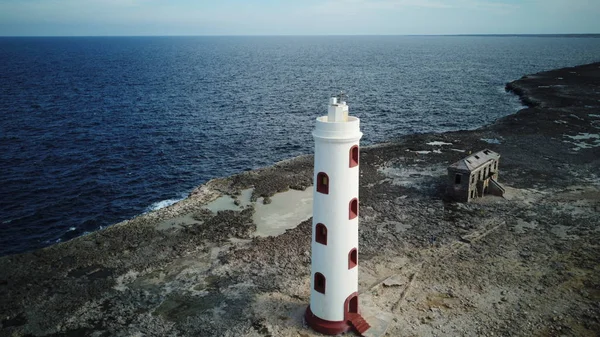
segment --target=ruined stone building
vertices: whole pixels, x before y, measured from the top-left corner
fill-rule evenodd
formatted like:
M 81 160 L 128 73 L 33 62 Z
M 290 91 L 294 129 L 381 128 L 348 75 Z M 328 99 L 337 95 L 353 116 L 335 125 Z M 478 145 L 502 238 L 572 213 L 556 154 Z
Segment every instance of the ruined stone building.
M 500 155 L 498 153 L 485 149 L 460 160 L 448 167 L 448 181 L 447 192 L 454 200 L 467 202 L 473 199 L 489 194 L 501 196 L 504 194 L 504 188 L 497 182 L 498 176 L 498 167 Z

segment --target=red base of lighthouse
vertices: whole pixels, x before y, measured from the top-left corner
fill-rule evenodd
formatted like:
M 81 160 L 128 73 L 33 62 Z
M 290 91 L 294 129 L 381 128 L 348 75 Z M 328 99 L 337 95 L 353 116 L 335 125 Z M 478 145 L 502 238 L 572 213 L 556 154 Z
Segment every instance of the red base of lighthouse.
M 330 321 L 324 320 L 314 315 L 311 310 L 309 305 L 307 308 L 304 316 L 307 323 L 312 329 L 323 334 L 330 335 L 337 335 L 348 331 L 354 328 L 346 321 Z

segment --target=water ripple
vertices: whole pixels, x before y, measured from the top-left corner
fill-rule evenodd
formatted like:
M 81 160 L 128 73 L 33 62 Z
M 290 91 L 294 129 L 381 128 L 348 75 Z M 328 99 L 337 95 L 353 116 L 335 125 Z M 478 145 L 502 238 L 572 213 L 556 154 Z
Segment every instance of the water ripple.
M 315 117 L 325 113 L 327 97 L 343 88 L 348 94 L 351 113 L 362 119 L 365 144 L 383 141 L 402 134 L 474 128 L 516 111 L 520 106 L 516 97 L 503 91 L 504 84 L 525 74 L 599 60 L 600 39 L 548 37 L 373 37 L 168 37 L 144 38 L 0 38 L 0 251 L 2 255 L 26 251 L 76 237 L 180 199 L 194 187 L 214 177 L 226 176 L 312 151 L 311 133 Z

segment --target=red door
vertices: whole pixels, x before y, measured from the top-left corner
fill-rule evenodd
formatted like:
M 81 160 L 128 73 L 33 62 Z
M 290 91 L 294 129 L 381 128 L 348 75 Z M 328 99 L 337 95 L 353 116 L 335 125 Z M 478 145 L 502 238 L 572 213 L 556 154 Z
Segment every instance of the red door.
M 345 300 L 344 305 L 344 314 L 345 320 L 349 320 L 352 313 L 353 314 L 358 314 L 358 292 L 357 294 L 356 292 L 352 294 Z

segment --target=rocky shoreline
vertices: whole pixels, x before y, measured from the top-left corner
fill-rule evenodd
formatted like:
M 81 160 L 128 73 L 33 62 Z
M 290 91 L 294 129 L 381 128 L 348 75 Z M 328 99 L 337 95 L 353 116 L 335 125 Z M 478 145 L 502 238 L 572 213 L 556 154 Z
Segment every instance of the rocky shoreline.
M 361 151 L 360 269 L 359 284 L 361 309 L 369 316 L 383 315 L 391 319 L 387 336 L 516 336 L 595 336 L 600 329 L 600 226 L 600 63 L 545 72 L 524 77 L 507 85 L 529 107 L 477 130 L 411 135 Z M 312 156 L 304 156 L 278 163 L 274 166 L 211 181 L 197 188 L 184 200 L 172 206 L 131 219 L 92 234 L 29 253 L 0 257 L 0 336 L 318 336 L 304 325 L 301 318 L 309 297 L 310 247 L 310 218 L 276 237 L 256 237 L 253 216 L 258 202 L 265 203 L 288 189 L 304 190 L 312 185 Z M 488 148 L 501 154 L 499 181 L 507 188 L 505 198 L 487 197 L 470 204 L 454 203 L 444 197 L 446 166 L 473 151 Z M 252 189 L 249 205 L 214 212 L 204 206 L 227 194 L 240 203 L 242 192 Z

